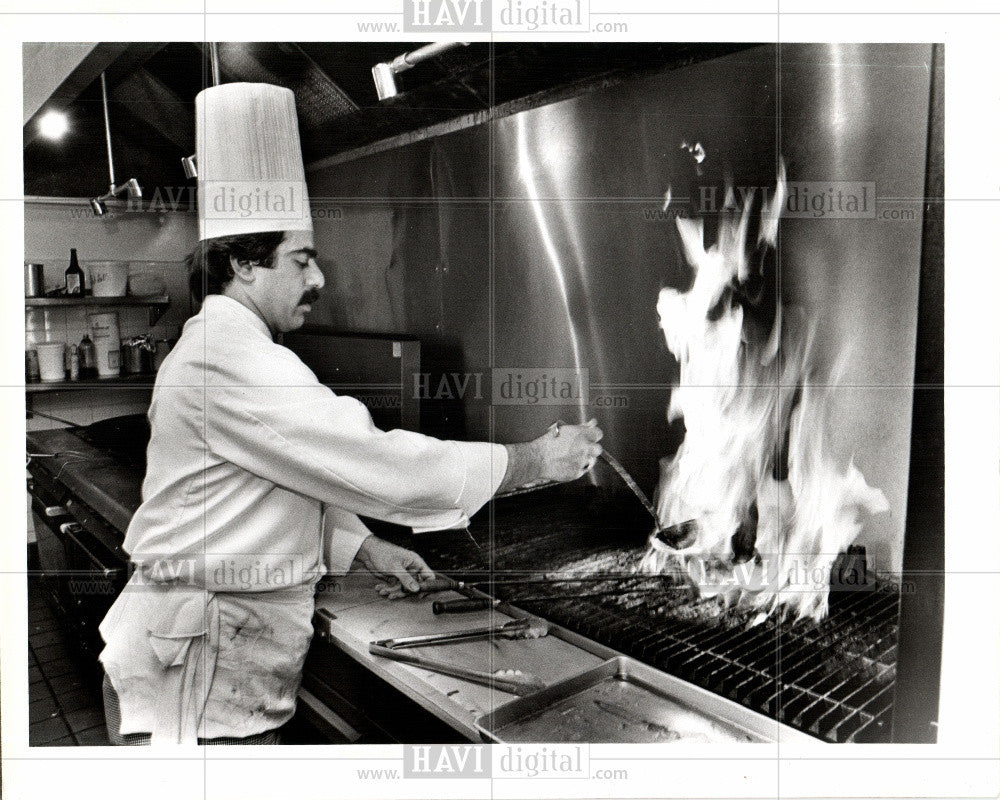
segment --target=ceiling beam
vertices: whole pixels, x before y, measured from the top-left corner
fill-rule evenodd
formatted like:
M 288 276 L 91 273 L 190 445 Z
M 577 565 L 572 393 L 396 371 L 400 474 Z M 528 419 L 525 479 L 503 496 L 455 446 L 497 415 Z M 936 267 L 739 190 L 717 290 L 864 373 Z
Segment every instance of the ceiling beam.
M 60 43 L 24 43 L 22 52 L 24 84 L 23 107 L 23 125 L 27 126 L 31 120 L 47 102 L 52 101 L 67 105 L 71 102 L 123 53 L 129 43 Z
M 144 68 L 140 67 L 118 83 L 110 95 L 112 99 L 126 108 L 128 112 L 150 125 L 166 139 L 184 151 L 193 151 L 195 146 L 195 126 L 192 103 L 183 101 L 173 90 Z
M 106 71 L 109 89 L 140 67 L 168 43 L 162 42 L 116 42 L 112 43 L 27 43 L 23 46 L 24 82 L 24 147 L 30 145 L 39 134 L 37 125 L 30 124 L 46 108 L 66 108 Z

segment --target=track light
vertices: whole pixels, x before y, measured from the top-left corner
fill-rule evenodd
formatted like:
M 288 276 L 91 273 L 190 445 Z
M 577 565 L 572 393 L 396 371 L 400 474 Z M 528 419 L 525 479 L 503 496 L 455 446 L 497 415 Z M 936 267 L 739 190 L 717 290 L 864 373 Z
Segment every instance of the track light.
M 101 81 L 106 140 L 110 183 L 108 192 L 101 196 L 88 201 L 95 216 L 103 216 L 107 211 L 106 201 L 117 198 L 122 192 L 127 194 L 129 202 L 141 200 L 142 196 L 142 189 L 137 179 L 133 178 L 120 185 L 116 184 L 115 177 L 111 139 L 106 82 L 105 74 L 102 72 L 100 77 Z
M 213 86 L 218 86 L 221 82 L 221 75 L 217 43 L 211 42 L 208 46 Z M 184 174 L 187 179 L 194 179 L 198 177 L 197 162 L 196 155 L 192 155 L 181 159 L 182 167 Z
M 380 101 L 398 95 L 398 88 L 395 81 L 395 74 L 407 70 L 428 59 L 435 57 L 448 50 L 461 46 L 467 46 L 469 42 L 439 42 L 429 44 L 414 51 L 398 56 L 390 62 L 385 62 L 378 64 L 372 68 L 372 72 L 378 96 Z
M 107 211 L 106 200 L 117 199 L 118 195 L 123 193 L 127 194 L 129 203 L 141 200 L 142 196 L 142 191 L 137 179 L 131 178 L 124 184 L 117 186 L 113 184 L 107 193 L 98 198 L 94 198 L 89 201 L 95 216 L 103 216 Z
M 142 200 L 142 190 L 136 178 L 131 178 L 124 185 L 116 189 L 112 186 L 112 191 L 114 194 L 118 194 L 124 189 L 127 193 L 130 200 Z

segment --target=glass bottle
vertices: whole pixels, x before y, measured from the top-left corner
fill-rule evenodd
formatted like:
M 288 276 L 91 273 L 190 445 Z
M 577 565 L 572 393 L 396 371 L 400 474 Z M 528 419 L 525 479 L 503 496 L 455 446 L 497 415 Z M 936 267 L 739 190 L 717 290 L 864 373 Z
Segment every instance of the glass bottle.
M 79 266 L 77 254 L 77 250 L 72 247 L 71 252 L 70 264 L 65 273 L 65 290 L 67 295 L 82 296 L 85 294 L 85 278 L 83 270 Z

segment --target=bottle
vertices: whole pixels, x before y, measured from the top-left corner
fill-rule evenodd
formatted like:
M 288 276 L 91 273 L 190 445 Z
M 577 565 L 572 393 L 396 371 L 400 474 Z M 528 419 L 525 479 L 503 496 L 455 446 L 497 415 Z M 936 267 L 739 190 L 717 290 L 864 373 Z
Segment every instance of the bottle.
M 83 272 L 78 263 L 77 251 L 74 247 L 71 252 L 70 264 L 65 273 L 65 290 L 67 295 L 83 296 L 85 292 L 85 277 Z
M 79 347 L 76 345 L 72 345 L 69 352 L 70 364 L 69 375 L 71 381 L 76 381 L 80 379 L 80 357 Z
M 40 372 L 40 366 L 37 352 L 34 348 L 26 350 L 26 382 L 31 383 L 35 383 L 41 381 Z
M 93 379 L 97 377 L 97 359 L 96 348 L 88 334 L 85 334 L 78 348 L 79 368 L 79 375 L 80 379 Z

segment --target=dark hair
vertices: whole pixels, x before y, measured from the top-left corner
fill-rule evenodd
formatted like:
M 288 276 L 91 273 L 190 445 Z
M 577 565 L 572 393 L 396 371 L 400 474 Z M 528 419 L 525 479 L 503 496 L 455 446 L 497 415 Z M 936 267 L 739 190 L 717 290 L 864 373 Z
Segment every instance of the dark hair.
M 268 268 L 272 267 L 274 254 L 285 235 L 285 231 L 276 231 L 219 237 L 202 241 L 185 260 L 190 271 L 189 284 L 192 293 L 200 303 L 208 294 L 220 294 L 234 276 L 229 258 L 259 262 L 261 266 Z

